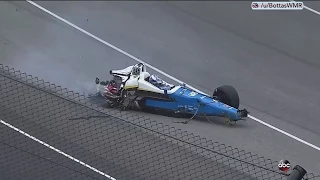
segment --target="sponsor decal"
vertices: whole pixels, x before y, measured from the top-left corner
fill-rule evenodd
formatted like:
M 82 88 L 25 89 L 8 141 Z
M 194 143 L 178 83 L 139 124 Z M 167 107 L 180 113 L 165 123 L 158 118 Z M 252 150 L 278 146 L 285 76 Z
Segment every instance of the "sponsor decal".
M 229 108 L 227 109 L 231 109 L 234 108 L 230 106 L 226 104 L 225 104 L 222 106 Z
M 199 93 L 192 91 L 194 92 L 189 93 L 188 96 L 195 96 Z

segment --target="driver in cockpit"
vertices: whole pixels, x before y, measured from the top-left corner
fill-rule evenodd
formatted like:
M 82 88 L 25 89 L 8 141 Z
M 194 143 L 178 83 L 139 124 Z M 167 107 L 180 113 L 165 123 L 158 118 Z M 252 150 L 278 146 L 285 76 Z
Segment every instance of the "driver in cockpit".
M 173 85 L 168 83 L 161 79 L 158 75 L 152 74 L 149 78 L 149 82 L 155 86 L 161 89 L 162 90 L 170 90 L 173 86 Z

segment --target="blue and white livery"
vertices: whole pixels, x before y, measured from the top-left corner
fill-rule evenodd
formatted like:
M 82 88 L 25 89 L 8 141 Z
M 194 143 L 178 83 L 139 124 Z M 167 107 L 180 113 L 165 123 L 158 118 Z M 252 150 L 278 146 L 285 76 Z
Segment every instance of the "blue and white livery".
M 200 93 L 192 90 L 183 85 L 174 85 L 166 82 L 156 75 L 150 75 L 146 70 L 146 66 L 141 63 L 120 70 L 111 70 L 110 73 L 114 78 L 109 82 L 103 82 L 96 78 L 96 81 L 98 93 L 105 97 L 105 98 L 110 105 L 114 107 L 118 107 L 125 109 L 129 107 L 133 107 L 145 110 L 153 110 L 166 112 L 170 112 L 176 115 L 189 115 L 193 117 L 191 119 L 197 115 L 226 117 L 228 125 L 246 117 L 249 112 L 245 109 L 239 111 L 239 97 L 237 91 L 231 86 L 226 85 L 216 88 L 212 97 Z M 116 93 L 110 93 L 107 88 L 109 83 L 113 82 L 119 91 Z

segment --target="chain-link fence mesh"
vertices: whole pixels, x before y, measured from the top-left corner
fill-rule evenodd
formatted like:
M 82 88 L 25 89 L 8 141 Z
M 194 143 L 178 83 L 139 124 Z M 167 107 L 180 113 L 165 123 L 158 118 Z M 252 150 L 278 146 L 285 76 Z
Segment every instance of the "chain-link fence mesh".
M 103 108 L 101 106 L 92 104 L 88 98 L 63 88 L 2 65 L 0 67 L 0 179 L 8 180 L 63 179 L 113 179 L 122 180 L 126 179 L 137 180 L 145 179 L 149 180 L 158 179 L 181 179 L 185 180 L 192 179 L 286 179 L 287 175 L 279 171 L 277 167 L 278 162 L 263 158 L 253 154 L 196 136 L 187 132 L 164 125 L 129 112 Z M 308 173 L 304 179 L 320 179 L 320 177 Z

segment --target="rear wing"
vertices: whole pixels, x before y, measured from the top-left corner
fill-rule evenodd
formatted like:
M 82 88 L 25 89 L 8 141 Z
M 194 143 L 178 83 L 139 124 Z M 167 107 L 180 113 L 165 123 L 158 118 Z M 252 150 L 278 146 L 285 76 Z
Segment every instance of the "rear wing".
M 110 75 L 117 76 L 129 76 L 131 73 L 134 66 L 130 66 L 124 69 L 118 70 L 110 70 Z
M 136 75 L 140 75 L 141 72 L 146 72 L 146 66 L 142 63 L 138 63 L 138 64 L 130 66 L 126 68 L 119 70 L 110 70 L 110 75 L 117 76 L 130 76 L 132 74 Z

